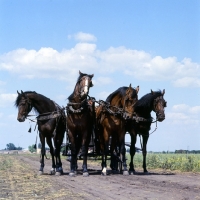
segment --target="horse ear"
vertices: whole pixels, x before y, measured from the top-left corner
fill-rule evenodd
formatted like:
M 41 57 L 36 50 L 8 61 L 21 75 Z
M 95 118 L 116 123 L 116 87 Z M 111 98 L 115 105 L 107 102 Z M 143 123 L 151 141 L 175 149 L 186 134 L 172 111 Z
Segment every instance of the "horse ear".
M 81 71 L 79 69 L 79 74 L 82 75 Z
M 22 94 L 25 98 L 25 95 L 23 91 L 21 89 L 21 96 Z
M 21 94 L 19 93 L 17 89 L 18 96 L 19 95 Z
M 93 75 L 92 73 L 91 78 L 93 78 L 94 74 Z
M 164 88 L 162 94 L 164 97 L 165 91 L 165 89 Z
M 139 91 L 139 86 L 137 86 L 136 89 L 136 93 L 140 92 Z
M 131 84 L 130 82 L 129 89 L 131 89 Z
M 154 93 L 151 88 L 151 92 L 152 96 Z

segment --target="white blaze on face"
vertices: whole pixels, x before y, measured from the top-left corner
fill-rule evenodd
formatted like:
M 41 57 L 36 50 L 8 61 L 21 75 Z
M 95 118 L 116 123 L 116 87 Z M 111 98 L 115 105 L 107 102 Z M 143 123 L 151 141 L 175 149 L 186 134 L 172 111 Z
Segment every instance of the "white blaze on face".
M 88 77 L 85 81 L 85 85 L 83 90 L 84 94 L 88 94 L 89 90 L 88 92 L 89 86 L 88 88 L 89 84 Z

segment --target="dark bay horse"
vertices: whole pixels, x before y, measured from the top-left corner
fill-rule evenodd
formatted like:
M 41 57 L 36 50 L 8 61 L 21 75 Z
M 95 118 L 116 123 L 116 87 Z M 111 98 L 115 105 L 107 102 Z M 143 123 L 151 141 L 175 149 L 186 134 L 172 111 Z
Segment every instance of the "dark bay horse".
M 112 138 L 111 145 L 110 149 L 111 157 L 113 156 L 113 151 L 119 146 L 120 157 L 122 162 L 123 168 L 123 175 L 129 175 L 127 168 L 125 154 L 125 125 L 127 119 L 132 118 L 134 110 L 133 111 L 134 105 L 138 99 L 139 85 L 136 89 L 132 89 L 131 85 L 128 87 L 121 87 L 108 96 L 105 103 L 96 108 L 97 128 L 99 136 L 102 154 L 102 175 L 107 175 L 107 158 L 109 151 L 109 140 L 111 136 Z
M 155 92 L 151 90 L 151 93 L 145 95 L 140 99 L 138 101 L 134 106 L 134 112 L 133 120 L 129 120 L 127 124 L 126 125 L 126 131 L 130 133 L 131 138 L 131 142 L 130 153 L 131 159 L 129 172 L 132 174 L 135 173 L 134 165 L 133 162 L 133 158 L 135 154 L 135 147 L 137 136 L 138 134 L 142 136 L 143 140 L 142 144 L 143 162 L 143 167 L 144 173 L 148 173 L 146 166 L 147 143 L 149 137 L 149 133 L 152 122 L 151 112 L 154 111 L 156 114 L 156 121 L 162 122 L 165 118 L 165 114 L 164 109 L 166 106 L 166 102 L 164 98 L 165 90 L 162 91 L 164 92 L 158 91 Z
M 52 168 L 50 173 L 53 174 L 59 175 L 63 173 L 62 164 L 60 156 L 60 150 L 63 140 L 66 129 L 66 119 L 64 111 L 55 102 L 44 96 L 35 92 L 28 91 L 26 92 L 21 91 L 20 94 L 17 90 L 18 94 L 15 103 L 16 107 L 18 107 L 18 115 L 17 120 L 20 122 L 24 122 L 33 107 L 37 113 L 40 113 L 37 117 L 37 121 L 40 139 L 42 147 L 41 148 L 41 161 L 40 159 L 41 165 L 39 171 L 41 175 L 43 172 L 44 165 L 45 147 L 45 138 L 49 147 L 52 158 Z M 54 148 L 52 142 L 52 137 L 54 142 Z M 54 171 L 56 167 L 56 172 Z
M 92 102 L 88 99 L 89 89 L 93 86 L 92 82 L 93 74 L 91 75 L 86 74 L 79 71 L 79 76 L 77 81 L 73 92 L 68 98 L 69 102 L 67 105 L 67 128 L 69 140 L 71 144 L 71 167 L 70 165 L 71 170 L 69 174 L 71 176 L 75 176 L 77 173 L 77 156 L 81 148 L 81 155 L 83 158 L 83 163 L 82 167 L 83 171 L 83 176 L 89 176 L 89 174 L 87 168 L 87 159 L 88 147 L 93 131 L 94 122 L 95 118 L 94 113 L 94 103 Z

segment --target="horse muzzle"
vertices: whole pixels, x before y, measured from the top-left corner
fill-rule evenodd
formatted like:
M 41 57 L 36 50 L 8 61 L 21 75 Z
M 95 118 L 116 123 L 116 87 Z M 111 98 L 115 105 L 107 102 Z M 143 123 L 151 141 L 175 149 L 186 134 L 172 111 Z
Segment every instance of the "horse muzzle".
M 21 117 L 18 116 L 17 120 L 20 122 L 24 122 L 25 120 L 25 116 L 21 116 Z
M 161 122 L 165 119 L 165 114 L 163 113 L 158 113 L 157 115 L 157 119 L 160 123 Z

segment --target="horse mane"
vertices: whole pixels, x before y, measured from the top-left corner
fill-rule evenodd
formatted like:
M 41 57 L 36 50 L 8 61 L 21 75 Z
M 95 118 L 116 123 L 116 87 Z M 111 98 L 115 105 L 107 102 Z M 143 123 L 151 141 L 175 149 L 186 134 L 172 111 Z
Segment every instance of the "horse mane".
M 78 78 L 76 82 L 77 84 L 83 76 L 88 76 L 88 74 L 82 73 L 81 73 Z M 75 93 L 75 87 L 74 90 L 72 94 L 67 98 L 69 101 L 73 99 L 74 91 Z M 75 86 L 76 88 L 76 85 Z
M 162 95 L 162 94 L 161 90 L 157 90 L 159 91 L 154 91 L 153 95 L 152 93 L 149 93 L 145 95 L 138 100 L 135 105 L 135 112 L 136 112 L 143 109 L 148 110 L 151 108 L 153 100 L 158 97 Z
M 126 86 L 122 87 L 119 88 L 108 96 L 106 100 L 106 102 L 111 102 L 114 97 L 119 93 L 122 97 L 123 96 L 126 94 L 126 91 L 128 87 L 124 87 Z
M 24 93 L 25 95 L 30 94 L 36 94 L 40 96 L 42 98 L 47 99 L 45 100 L 50 100 L 50 99 L 41 94 L 39 94 L 34 91 L 25 91 L 27 92 L 23 92 L 23 94 L 22 94 L 19 94 L 16 99 L 14 104 L 15 104 L 16 107 L 18 107 L 21 100 L 23 96 L 23 95 Z
M 18 107 L 21 100 L 23 96 L 22 94 L 19 94 L 16 99 L 14 104 L 17 108 Z M 31 93 L 37 93 L 34 91 L 27 91 L 22 93 L 26 94 Z

